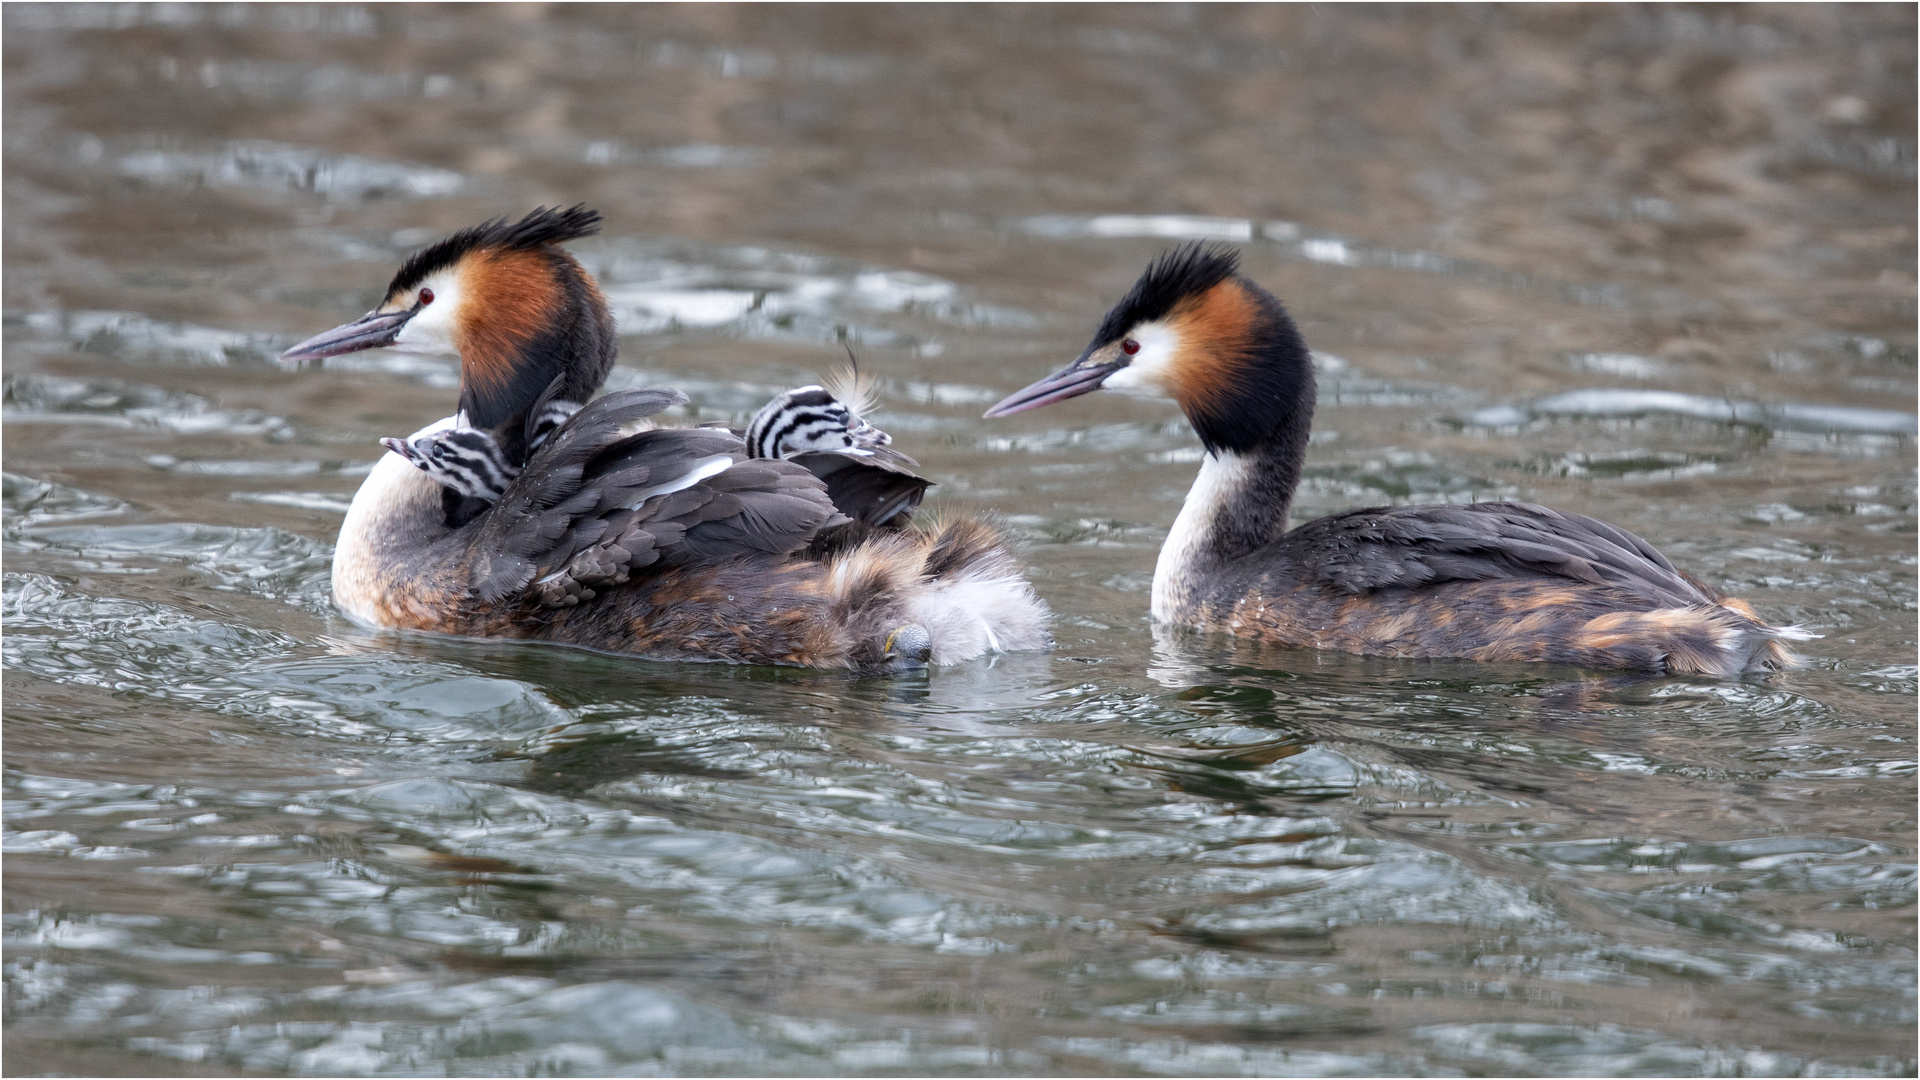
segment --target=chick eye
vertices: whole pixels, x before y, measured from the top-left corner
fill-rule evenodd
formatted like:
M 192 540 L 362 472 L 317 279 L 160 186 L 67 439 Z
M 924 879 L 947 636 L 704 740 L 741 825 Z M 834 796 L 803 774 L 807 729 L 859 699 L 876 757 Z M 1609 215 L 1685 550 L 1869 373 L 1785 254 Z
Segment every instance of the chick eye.
M 1140 343 L 1135 340 L 1129 338 L 1124 340 L 1121 345 L 1122 352 L 1129 356 L 1132 356 L 1138 353 L 1141 347 Z
M 418 294 L 418 302 L 420 306 L 430 305 L 434 299 L 434 292 L 429 288 L 421 288 Z

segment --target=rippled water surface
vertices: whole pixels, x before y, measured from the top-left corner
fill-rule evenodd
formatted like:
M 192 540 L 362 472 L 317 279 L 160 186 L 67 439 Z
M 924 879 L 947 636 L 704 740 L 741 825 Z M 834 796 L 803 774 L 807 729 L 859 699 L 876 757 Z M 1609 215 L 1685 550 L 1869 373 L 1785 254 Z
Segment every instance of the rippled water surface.
M 6 1065 L 11 1074 L 1907 1074 L 1915 1065 L 1915 16 L 1911 6 L 1681 8 L 183 6 L 5 6 L 5 463 Z M 618 659 L 552 648 L 368 633 L 333 612 L 326 583 L 333 534 L 378 445 L 450 410 L 453 364 L 370 352 L 284 373 L 277 350 L 367 309 L 406 251 L 483 217 L 581 200 L 606 211 L 606 234 L 576 245 L 620 317 L 621 382 L 685 388 L 684 421 L 742 420 L 770 394 L 836 365 L 845 339 L 883 379 L 883 423 L 939 482 L 932 505 L 1001 512 L 1023 539 L 1061 647 L 894 679 Z M 981 409 L 1071 357 L 1153 252 L 1189 236 L 1225 241 L 1292 307 L 1319 358 L 1322 404 L 1300 509 L 1521 497 L 1618 521 L 1712 584 L 1820 634 L 1805 670 L 1738 682 L 1606 679 L 1560 668 L 1355 659 L 1156 631 L 1144 616 L 1154 555 L 1200 458 L 1193 434 L 1166 408 L 1102 395 L 991 423 Z

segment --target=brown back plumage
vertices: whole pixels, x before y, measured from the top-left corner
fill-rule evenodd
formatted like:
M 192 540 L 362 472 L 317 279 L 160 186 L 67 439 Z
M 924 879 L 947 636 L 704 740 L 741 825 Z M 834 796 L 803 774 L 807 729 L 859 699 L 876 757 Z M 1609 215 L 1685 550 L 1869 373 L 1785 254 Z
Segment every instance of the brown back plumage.
M 495 604 L 526 594 L 532 585 L 541 605 L 568 606 L 593 597 L 597 587 L 624 582 L 636 571 L 661 561 L 674 566 L 695 559 L 717 560 L 748 553 L 787 555 L 805 548 L 819 528 L 840 521 L 820 481 L 801 467 L 780 461 L 746 462 L 742 443 L 728 432 L 711 429 L 656 429 L 623 436 L 626 427 L 687 398 L 675 390 L 627 390 L 605 395 L 584 408 L 540 448 L 493 509 L 474 523 L 467 555 L 469 585 L 482 603 Z

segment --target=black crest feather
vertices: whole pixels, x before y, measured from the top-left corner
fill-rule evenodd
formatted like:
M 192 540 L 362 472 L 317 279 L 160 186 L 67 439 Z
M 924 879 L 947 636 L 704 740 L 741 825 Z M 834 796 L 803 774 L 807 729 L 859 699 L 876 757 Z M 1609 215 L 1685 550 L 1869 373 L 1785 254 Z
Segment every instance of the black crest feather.
M 1092 345 L 1096 348 L 1120 337 L 1138 323 L 1162 319 L 1183 299 L 1200 295 L 1237 273 L 1240 258 L 1237 250 L 1197 242 L 1170 249 L 1153 260 L 1127 295 L 1110 310 L 1095 334 Z
M 461 230 L 409 257 L 396 274 L 387 292 L 388 297 L 397 291 L 410 291 L 431 274 L 453 265 L 470 252 L 481 250 L 515 250 L 568 241 L 597 234 L 602 215 L 580 203 L 566 209 L 539 207 L 515 223 L 503 217 Z

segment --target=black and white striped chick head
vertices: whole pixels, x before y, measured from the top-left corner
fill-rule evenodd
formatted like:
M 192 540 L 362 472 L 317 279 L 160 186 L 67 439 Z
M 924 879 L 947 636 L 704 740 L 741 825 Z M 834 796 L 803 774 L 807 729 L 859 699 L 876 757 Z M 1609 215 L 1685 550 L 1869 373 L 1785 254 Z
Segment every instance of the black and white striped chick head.
M 420 469 L 436 482 L 463 496 L 490 502 L 497 502 L 521 469 L 512 464 L 495 439 L 485 431 L 464 425 L 461 418 L 450 418 L 429 426 L 404 440 L 390 437 L 381 439 L 382 444 Z
M 875 408 L 873 387 L 862 380 L 856 368 L 849 368 L 826 386 L 810 385 L 783 392 L 760 410 L 748 426 L 745 437 L 750 457 L 788 458 L 807 452 L 835 452 L 861 456 L 898 457 L 897 452 L 883 449 L 890 445 L 892 437 L 863 418 Z
M 581 403 L 562 399 L 544 398 L 530 410 L 526 426 L 528 455 L 536 450 L 583 408 Z

